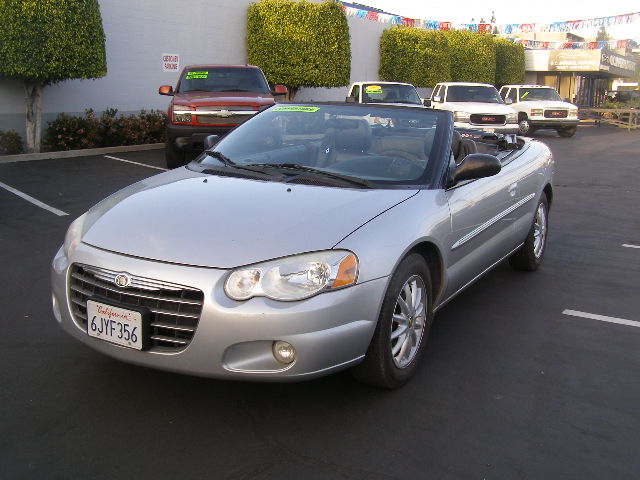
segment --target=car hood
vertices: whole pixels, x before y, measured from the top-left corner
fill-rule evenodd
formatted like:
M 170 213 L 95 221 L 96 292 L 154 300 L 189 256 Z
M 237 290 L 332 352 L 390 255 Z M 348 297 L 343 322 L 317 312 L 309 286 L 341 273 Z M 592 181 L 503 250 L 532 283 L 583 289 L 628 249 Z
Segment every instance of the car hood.
M 418 190 L 373 190 L 299 185 L 207 175 L 180 168 L 139 182 L 107 198 L 89 211 L 81 241 L 99 248 L 132 256 L 173 263 L 220 268 L 230 268 L 303 252 L 330 249 L 364 223 L 415 194 Z
M 252 105 L 270 105 L 274 103 L 274 99 L 271 95 L 252 92 L 190 92 L 186 93 L 175 94 L 173 101 L 175 105 L 215 105 L 238 104 L 248 103 Z
M 503 104 L 491 103 L 469 102 L 451 102 L 446 104 L 448 110 L 462 111 L 472 113 L 476 113 L 499 114 L 504 115 L 515 112 L 515 110 L 509 106 Z
M 534 101 L 530 101 L 520 102 L 519 105 L 527 105 L 531 108 L 540 108 L 551 109 L 555 108 L 562 109 L 577 109 L 578 107 L 570 103 L 561 101 L 550 101 L 536 100 Z

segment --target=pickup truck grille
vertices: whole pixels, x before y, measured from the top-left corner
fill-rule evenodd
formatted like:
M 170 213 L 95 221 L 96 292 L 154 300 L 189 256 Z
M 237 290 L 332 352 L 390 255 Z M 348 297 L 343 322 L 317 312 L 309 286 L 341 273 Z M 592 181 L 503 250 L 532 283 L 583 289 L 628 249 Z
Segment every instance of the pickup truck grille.
M 210 125 L 231 124 L 238 124 L 243 122 L 249 118 L 257 112 L 253 106 L 245 105 L 212 105 L 210 106 L 200 106 L 196 107 L 196 115 L 198 123 Z
M 114 280 L 118 272 L 81 264 L 73 264 L 69 281 L 69 295 L 74 322 L 83 329 L 87 327 L 87 300 L 94 296 L 122 307 L 144 307 L 151 311 L 150 346 L 151 351 L 177 352 L 187 347 L 194 335 L 200 318 L 204 297 L 203 291 L 163 281 L 134 276 L 131 276 L 131 286 L 122 288 L 116 285 Z
M 568 110 L 545 110 L 544 113 L 544 117 L 547 118 L 567 118 L 568 114 Z
M 479 114 L 470 114 L 470 122 L 475 125 L 504 125 L 506 120 L 505 115 L 480 114 Z

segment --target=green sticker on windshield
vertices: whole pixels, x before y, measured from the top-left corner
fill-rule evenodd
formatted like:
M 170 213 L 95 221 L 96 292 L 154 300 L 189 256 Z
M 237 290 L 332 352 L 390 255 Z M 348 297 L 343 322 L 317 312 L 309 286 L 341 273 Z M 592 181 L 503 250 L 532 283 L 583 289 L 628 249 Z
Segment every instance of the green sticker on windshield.
M 295 106 L 279 106 L 271 109 L 273 111 L 281 111 L 296 112 L 300 112 L 313 113 L 318 111 L 320 107 Z
M 370 93 L 382 93 L 382 87 L 378 85 L 368 85 L 365 89 L 365 93 L 369 94 Z
M 185 77 L 186 80 L 197 79 L 204 79 L 208 78 L 208 71 L 188 71 Z
M 523 99 L 531 92 L 526 91 L 528 92 L 525 92 L 525 93 L 521 95 L 521 99 Z

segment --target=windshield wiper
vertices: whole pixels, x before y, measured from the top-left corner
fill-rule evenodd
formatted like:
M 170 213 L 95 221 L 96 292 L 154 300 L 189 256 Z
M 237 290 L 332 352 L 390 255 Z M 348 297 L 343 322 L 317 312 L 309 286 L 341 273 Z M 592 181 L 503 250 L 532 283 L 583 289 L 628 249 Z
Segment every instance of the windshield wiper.
M 354 184 L 367 188 L 374 188 L 373 184 L 367 180 L 360 178 L 347 175 L 344 175 L 293 163 L 281 163 L 277 164 L 264 163 L 250 164 L 247 166 L 266 167 L 278 169 L 292 170 L 306 173 L 310 173 L 348 182 Z
M 277 176 L 282 178 L 282 175 L 278 175 L 272 172 L 266 170 L 258 165 L 241 165 L 236 163 L 220 152 L 212 150 L 206 150 L 204 153 L 220 161 L 224 166 L 237 169 L 249 171 L 255 173 L 259 173 L 267 175 L 272 177 Z M 206 169 L 202 171 L 206 173 Z

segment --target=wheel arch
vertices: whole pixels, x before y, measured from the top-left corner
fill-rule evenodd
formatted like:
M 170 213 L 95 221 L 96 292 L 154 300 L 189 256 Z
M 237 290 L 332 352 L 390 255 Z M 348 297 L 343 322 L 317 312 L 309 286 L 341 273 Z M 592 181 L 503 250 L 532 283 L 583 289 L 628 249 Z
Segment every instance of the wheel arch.
M 549 183 L 544 187 L 543 192 L 546 196 L 548 204 L 550 210 L 553 202 L 553 191 L 552 187 L 550 183 Z
M 441 252 L 435 244 L 429 241 L 423 241 L 413 246 L 406 254 L 405 257 L 413 253 L 417 253 L 422 256 L 425 260 L 429 269 L 430 277 L 431 275 L 433 305 L 436 306 L 443 292 L 444 284 L 444 266 Z

